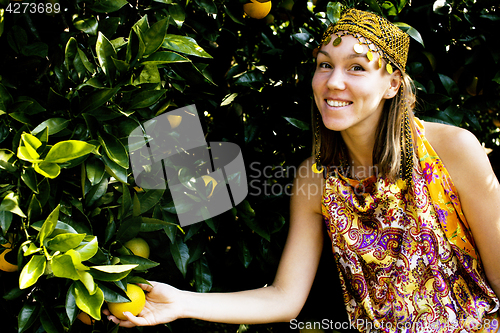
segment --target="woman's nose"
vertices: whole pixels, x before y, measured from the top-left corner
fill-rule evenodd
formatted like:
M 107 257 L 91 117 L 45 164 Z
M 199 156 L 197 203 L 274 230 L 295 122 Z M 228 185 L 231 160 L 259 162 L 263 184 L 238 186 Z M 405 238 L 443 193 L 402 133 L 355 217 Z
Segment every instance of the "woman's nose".
M 333 69 L 331 72 L 327 82 L 327 87 L 332 90 L 344 90 L 345 88 L 345 80 L 344 73 L 339 69 Z

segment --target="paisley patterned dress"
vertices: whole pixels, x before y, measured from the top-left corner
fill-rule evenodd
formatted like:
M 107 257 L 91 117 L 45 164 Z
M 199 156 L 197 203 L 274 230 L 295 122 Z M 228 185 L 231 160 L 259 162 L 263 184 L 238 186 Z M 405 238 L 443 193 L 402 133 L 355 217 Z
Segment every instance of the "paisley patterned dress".
M 423 124 L 416 118 L 417 143 L 420 168 L 415 168 L 413 175 L 413 184 L 406 193 L 390 180 L 375 176 L 359 181 L 346 178 L 339 173 L 327 178 L 322 201 L 323 216 L 331 239 L 335 259 L 339 270 L 345 304 L 352 326 L 362 332 L 497 332 L 500 322 L 498 316 L 499 301 L 487 281 L 453 183 L 444 165 L 426 139 Z

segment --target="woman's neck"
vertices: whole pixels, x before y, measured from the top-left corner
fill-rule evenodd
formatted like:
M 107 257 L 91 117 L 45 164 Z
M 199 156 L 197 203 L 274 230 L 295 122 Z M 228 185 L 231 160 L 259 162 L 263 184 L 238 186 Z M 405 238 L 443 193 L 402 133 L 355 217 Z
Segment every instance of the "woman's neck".
M 375 142 L 375 132 L 373 129 L 372 133 L 354 133 L 347 131 L 342 131 L 341 134 L 347 149 L 347 153 L 345 157 L 346 158 L 350 168 L 350 173 L 356 178 L 363 179 L 376 174 L 376 168 L 373 163 L 373 150 Z

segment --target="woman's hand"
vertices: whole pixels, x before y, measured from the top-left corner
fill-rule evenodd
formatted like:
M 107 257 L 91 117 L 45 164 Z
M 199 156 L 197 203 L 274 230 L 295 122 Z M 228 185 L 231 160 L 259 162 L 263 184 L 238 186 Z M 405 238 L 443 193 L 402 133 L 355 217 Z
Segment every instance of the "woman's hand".
M 144 308 L 138 316 L 134 316 L 128 312 L 123 313 L 129 320 L 121 320 L 112 315 L 108 309 L 103 310 L 103 313 L 108 316 L 108 319 L 123 327 L 146 326 L 151 326 L 170 322 L 180 318 L 181 310 L 180 301 L 181 293 L 183 292 L 169 285 L 153 281 L 149 281 L 152 285 L 144 284 L 138 284 L 146 293 L 146 303 Z

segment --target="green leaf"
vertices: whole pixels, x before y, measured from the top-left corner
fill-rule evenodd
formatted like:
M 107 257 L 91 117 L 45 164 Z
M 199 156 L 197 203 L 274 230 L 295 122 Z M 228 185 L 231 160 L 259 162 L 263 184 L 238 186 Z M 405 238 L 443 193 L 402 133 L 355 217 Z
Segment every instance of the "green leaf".
M 168 17 L 159 21 L 154 24 L 146 31 L 142 33 L 142 37 L 145 47 L 144 56 L 150 55 L 159 49 L 162 44 L 165 37 L 168 24 Z
M 113 46 L 105 36 L 99 31 L 96 46 L 96 51 L 98 60 L 101 67 L 111 83 L 114 77 L 115 71 L 116 69 L 112 58 L 118 58 L 116 51 Z
M 45 221 L 42 226 L 38 235 L 40 242 L 40 244 L 43 244 L 46 237 L 50 236 L 56 227 L 59 215 L 60 205 L 60 203 L 50 214 Z
M 328 19 L 331 23 L 336 24 L 340 18 L 340 17 L 342 10 L 342 4 L 339 2 L 329 2 L 327 6 L 327 17 Z
M 127 182 L 127 169 L 122 167 L 113 161 L 105 154 L 104 155 L 103 153 L 102 158 L 105 164 L 105 168 L 106 172 L 121 182 L 126 184 Z
M 66 313 L 71 323 L 74 322 L 74 321 L 79 313 L 78 307 L 76 305 L 76 300 L 74 294 L 74 290 L 71 286 L 66 294 L 65 307 Z
M 365 3 L 367 3 L 372 11 L 381 15 L 383 15 L 382 11 L 377 1 L 375 0 L 364 0 Z
M 60 234 L 54 237 L 47 241 L 47 247 L 52 250 L 56 251 L 65 252 L 75 248 L 81 244 L 86 235 L 84 234 L 78 234 L 66 233 L 64 234 Z
M 18 333 L 21 333 L 27 330 L 36 320 L 39 316 L 39 314 L 41 307 L 41 303 L 30 304 L 32 303 L 25 303 L 21 309 L 18 315 L 17 322 L 18 320 Z
M 38 154 L 37 149 L 42 146 L 42 142 L 35 136 L 28 133 L 23 133 L 21 136 L 21 140 L 20 144 L 18 148 L 18 152 L 17 154 L 18 158 L 31 162 L 35 162 L 40 161 L 39 159 L 40 155 Z
M 447 76 L 442 74 L 438 74 L 441 82 L 445 88 L 449 96 L 454 96 L 459 94 L 459 89 L 457 84 L 451 78 Z
M 106 192 L 108 187 L 108 180 L 107 178 L 103 178 L 100 183 L 92 187 L 85 197 L 85 205 L 88 207 L 92 206 L 95 202 L 101 198 Z
M 6 233 L 10 227 L 11 223 L 12 223 L 13 215 L 11 212 L 7 211 L 0 211 L 0 226 L 3 232 Z
M 207 259 L 204 256 L 199 260 L 194 263 L 194 275 L 195 281 L 196 291 L 204 293 L 210 291 L 212 287 L 212 282 L 213 278 L 209 268 Z
M 204 58 L 211 58 L 213 57 L 200 47 L 194 39 L 190 37 L 184 36 L 179 35 L 167 34 L 163 42 L 162 47 L 170 50 L 190 55 L 192 55 Z
M 138 266 L 137 264 L 131 264 L 129 265 L 109 265 L 95 266 L 91 266 L 91 268 L 105 273 L 113 274 L 130 272 L 130 271 Z
M 282 117 L 286 120 L 291 124 L 296 127 L 302 130 L 309 130 L 309 124 L 306 123 L 297 119 L 289 117 Z
M 411 37 L 416 41 L 420 43 L 421 45 L 425 47 L 422 37 L 418 31 L 414 28 L 407 24 L 403 22 L 394 22 L 394 24 L 407 33 Z
M 92 16 L 93 17 L 85 18 L 81 18 L 77 17 L 74 21 L 73 19 L 73 24 L 75 28 L 84 32 L 91 35 L 96 35 L 98 30 L 98 23 L 96 18 Z
M 18 203 L 19 198 L 18 195 L 11 191 L 3 198 L 3 199 L 1 203 L 0 204 L 0 211 L 5 211 L 13 213 L 21 217 L 26 218 L 26 216 L 22 211 L 19 206 L 19 201 Z
M 21 178 L 23 181 L 33 192 L 38 193 L 38 189 L 36 177 L 35 173 L 33 168 L 23 168 L 21 175 Z
M 258 235 L 262 237 L 268 241 L 270 241 L 270 234 L 268 230 L 257 222 L 256 219 L 247 217 L 248 216 L 243 216 L 244 221 L 251 230 L 255 231 Z
M 15 165 L 16 159 L 15 153 L 7 149 L 0 149 L 0 168 L 9 172 L 14 172 L 19 168 Z
M 98 287 L 103 291 L 104 296 L 104 300 L 107 302 L 115 303 L 120 302 L 129 302 L 130 300 L 127 296 L 125 292 L 119 288 L 114 289 L 114 288 L 109 287 L 103 283 L 97 282 Z
M 141 214 L 142 214 L 148 211 L 152 208 L 157 204 L 158 204 L 161 199 L 162 198 L 165 191 L 164 189 L 160 190 L 148 190 L 148 191 L 144 193 L 139 195 L 139 197 L 141 208 Z
M 34 166 L 34 170 L 38 173 L 46 177 L 53 179 L 57 177 L 60 173 L 61 168 L 58 164 L 54 163 L 44 162 L 40 162 L 42 163 L 35 163 Z
M 94 156 L 91 156 L 86 162 L 85 164 L 87 177 L 91 184 L 93 186 L 99 183 L 102 179 L 105 173 L 105 168 L 104 164 L 101 160 Z
M 124 184 L 122 184 L 122 190 L 123 196 L 122 194 L 121 208 L 119 216 L 120 219 L 123 219 L 127 214 L 131 206 L 132 202 L 130 192 L 128 187 Z
M 99 141 L 103 147 L 107 155 L 112 161 L 116 163 L 123 168 L 128 169 L 129 167 L 129 157 L 126 149 L 124 145 L 117 138 L 112 135 L 105 132 L 99 132 L 98 137 Z
M 170 251 L 174 260 L 175 263 L 179 270 L 183 275 L 184 277 L 186 276 L 187 268 L 187 263 L 189 259 L 189 249 L 187 245 L 183 242 L 181 237 L 178 236 L 175 242 L 170 244 Z
M 129 3 L 125 0 L 98 0 L 91 6 L 92 10 L 93 10 L 99 13 L 109 13 L 117 11 Z
M 86 155 L 92 152 L 95 148 L 95 146 L 86 142 L 82 141 L 74 140 L 68 140 L 56 143 L 49 151 L 44 161 L 50 163 L 64 163 L 69 161 Z
M 142 232 L 151 232 L 161 230 L 167 226 L 173 226 L 177 227 L 179 225 L 178 224 L 157 219 L 153 218 L 142 217 L 142 221 L 141 226 L 139 231 Z
M 71 256 L 67 254 L 58 255 L 53 257 L 51 261 L 52 270 L 55 277 L 65 278 L 73 280 L 79 280 L 80 277 L 76 269 Z
M 90 241 L 84 241 L 81 245 L 74 249 L 75 251 L 79 253 L 81 257 L 81 261 L 85 261 L 90 259 L 91 258 L 97 253 L 98 249 L 98 241 L 97 236 L 93 236 Z
M 82 108 L 80 112 L 89 112 L 96 109 L 101 106 L 105 103 L 109 101 L 119 91 L 120 87 L 116 87 L 114 88 L 105 88 L 97 91 L 91 94 L 84 99 L 81 103 Z
M 94 295 L 97 292 L 98 288 L 97 284 L 95 284 L 94 280 L 91 274 L 87 272 L 79 270 L 77 272 L 80 278 L 80 280 L 85 286 L 90 295 Z
M 157 266 L 160 264 L 158 263 L 148 259 L 133 255 L 125 255 L 123 256 L 119 256 L 120 262 L 123 264 L 137 264 L 138 266 L 134 269 L 138 271 L 144 271 Z
M 245 268 L 248 268 L 253 258 L 253 256 L 245 240 L 239 240 L 238 243 L 238 257 L 241 262 Z
M 70 121 L 66 119 L 62 118 L 51 118 L 46 120 L 41 123 L 30 132 L 34 135 L 36 135 L 41 132 L 46 128 L 48 128 L 48 134 L 49 136 L 57 133 L 67 128 L 68 124 Z
M 150 90 L 142 91 L 136 94 L 134 94 L 134 97 L 130 103 L 129 109 L 133 110 L 134 109 L 145 108 L 150 106 L 157 102 L 165 93 L 167 89 L 161 89 L 159 90 Z
M 36 42 L 25 46 L 22 50 L 22 54 L 26 56 L 37 56 L 42 58 L 46 58 L 48 54 L 48 46 L 46 43 L 40 42 Z
M 170 16 L 174 21 L 179 29 L 180 28 L 181 28 L 185 20 L 185 13 L 184 9 L 180 4 L 176 3 L 172 3 L 168 8 L 168 13 L 169 11 Z
M 40 276 L 42 276 L 45 270 L 46 264 L 46 260 L 44 255 L 34 255 L 31 259 L 23 268 L 20 275 L 19 280 L 19 289 L 25 289 L 31 286 L 36 283 Z
M 73 293 L 75 296 L 75 301 L 77 306 L 83 311 L 87 313 L 92 317 L 97 320 L 101 320 L 101 308 L 104 302 L 104 296 L 102 291 L 98 287 L 95 294 L 91 295 L 81 281 L 75 281 L 73 284 Z

